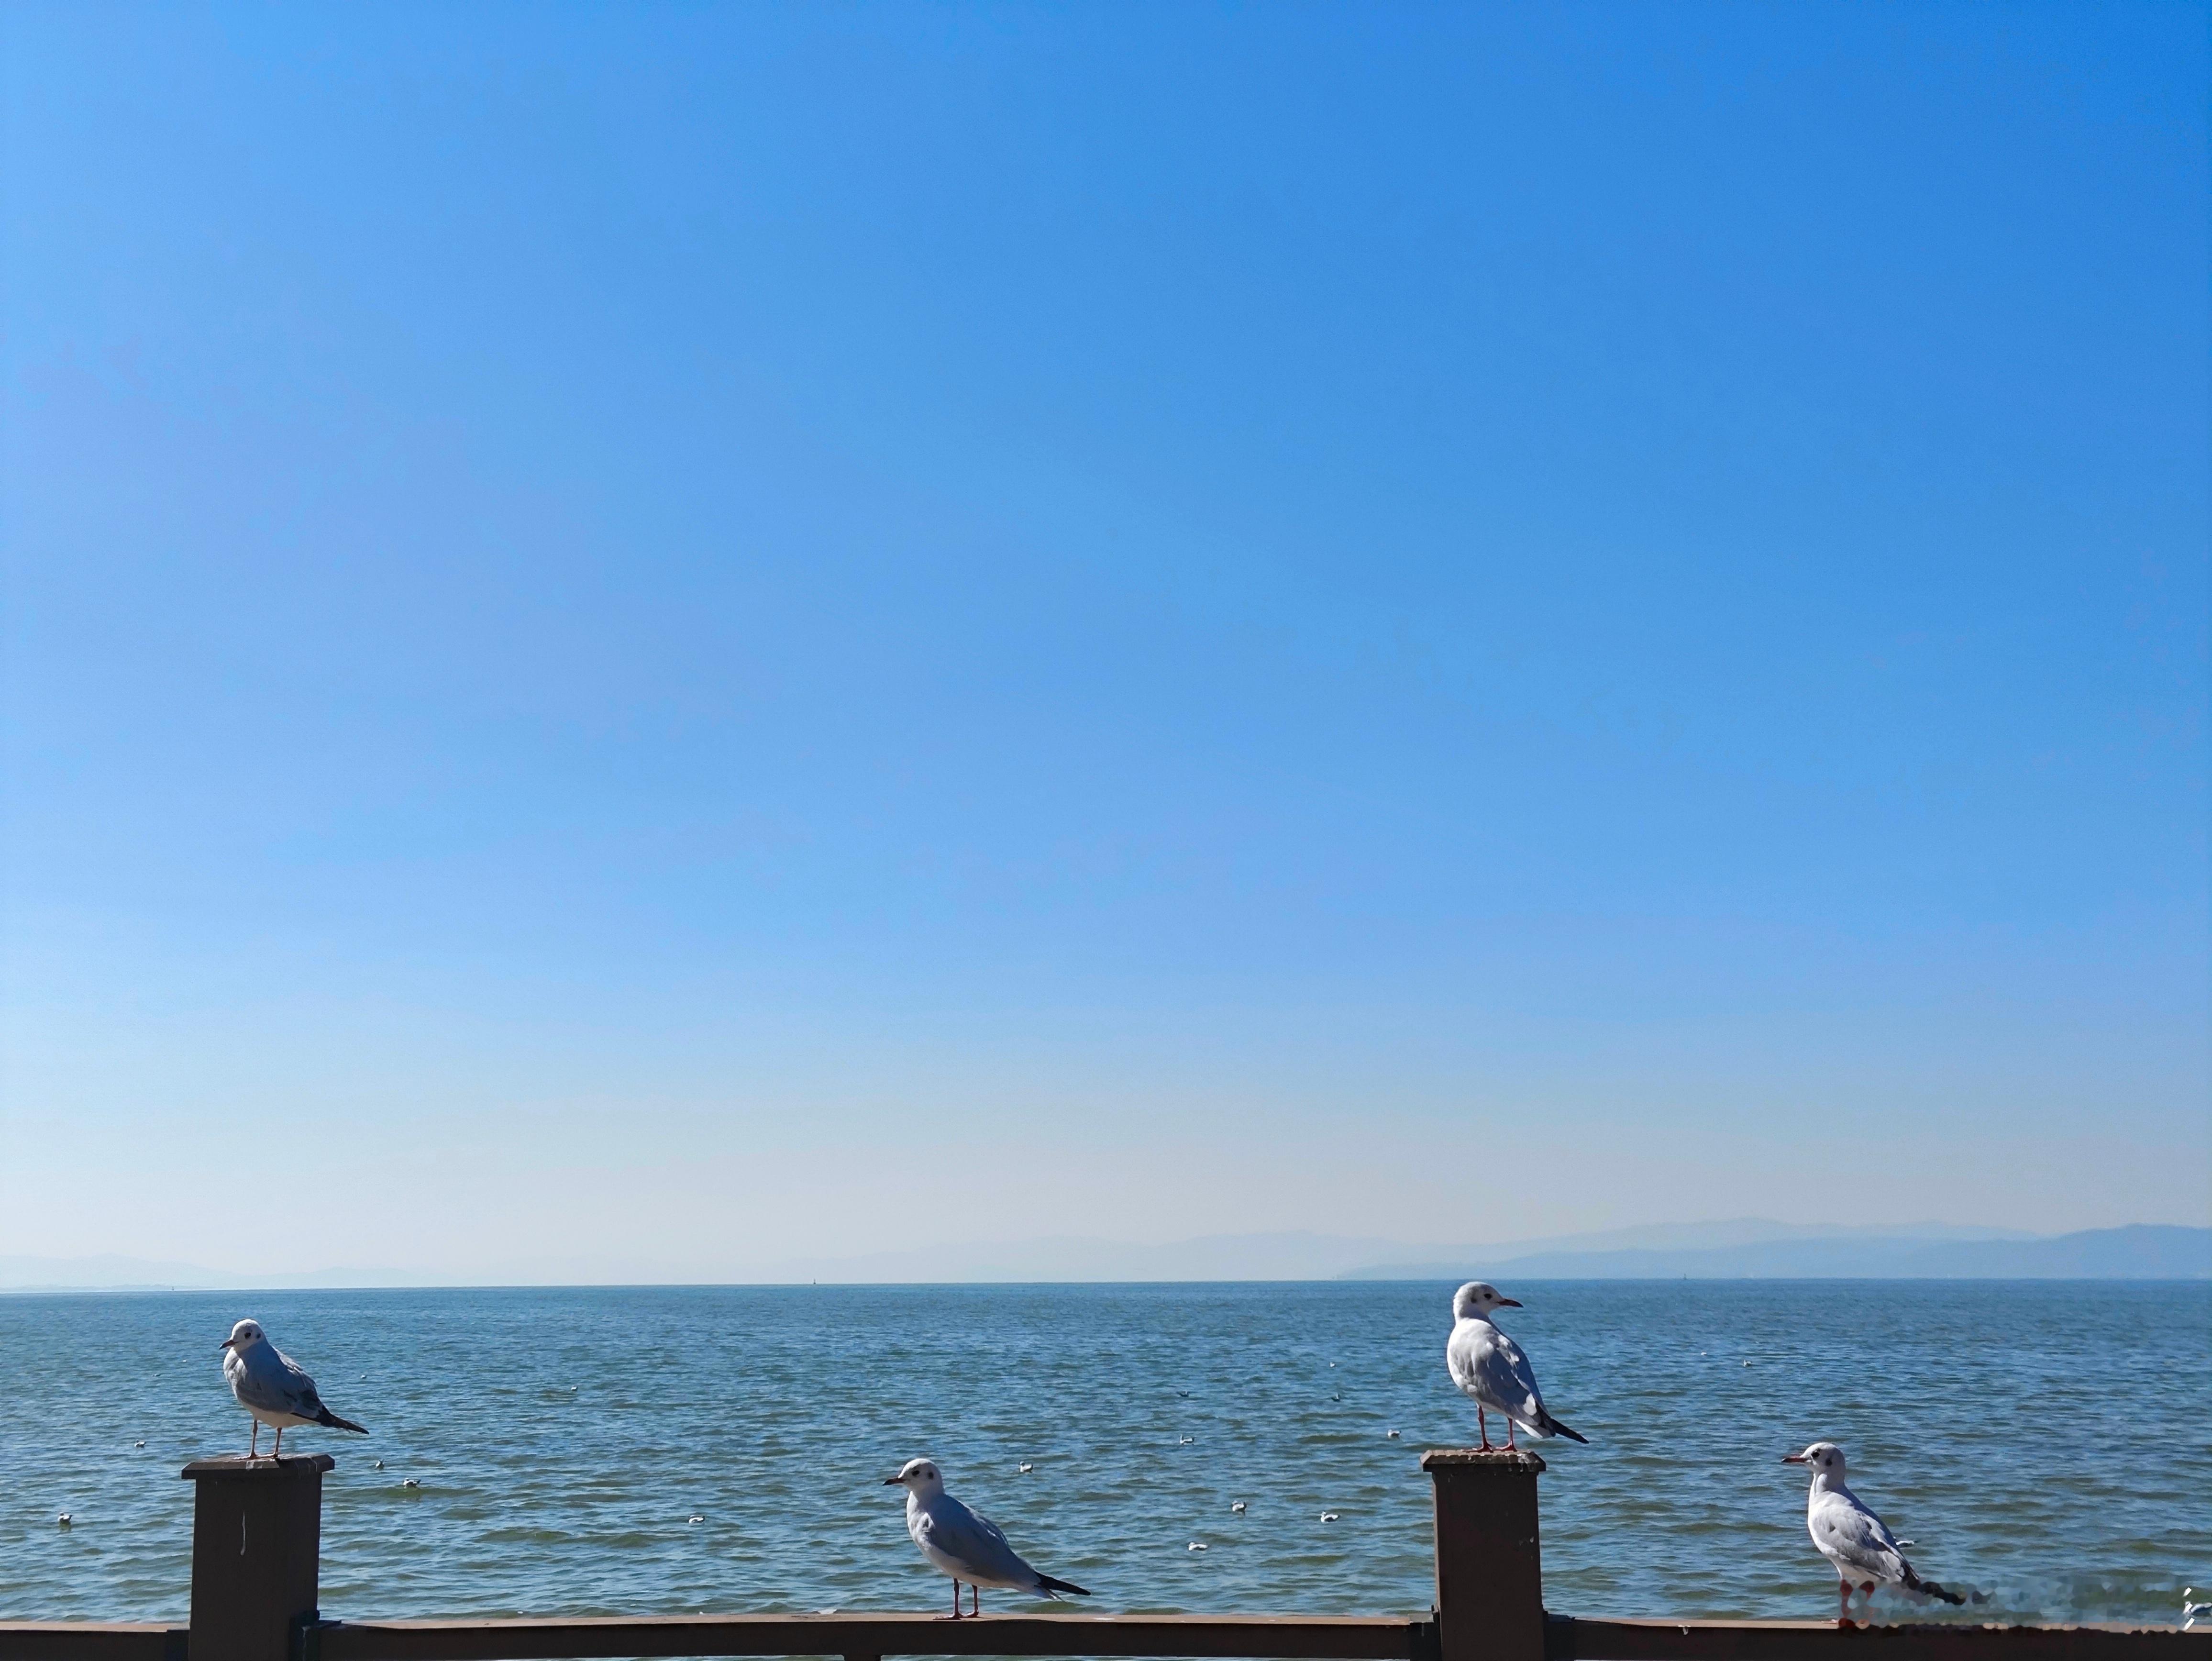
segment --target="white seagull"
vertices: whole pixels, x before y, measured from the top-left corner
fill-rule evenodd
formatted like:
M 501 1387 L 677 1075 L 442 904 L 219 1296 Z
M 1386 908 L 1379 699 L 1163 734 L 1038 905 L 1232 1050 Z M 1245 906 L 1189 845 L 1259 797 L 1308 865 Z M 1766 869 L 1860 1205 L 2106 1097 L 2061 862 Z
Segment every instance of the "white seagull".
M 252 1426 L 249 1457 L 258 1457 L 258 1433 L 264 1423 L 276 1430 L 275 1457 L 280 1457 L 283 1429 L 290 1426 L 317 1425 L 367 1434 L 365 1427 L 334 1415 L 321 1402 L 311 1376 L 270 1343 L 259 1323 L 246 1318 L 237 1323 L 231 1335 L 218 1348 L 224 1352 L 223 1372 L 236 1400 L 251 1415 Z
M 986 1586 L 1054 1597 L 1060 1593 L 1090 1596 L 1085 1589 L 1039 1573 L 1012 1549 L 1000 1527 L 945 1492 L 939 1469 L 929 1459 L 917 1457 L 884 1483 L 907 1488 L 906 1517 L 908 1533 L 927 1562 L 953 1579 L 953 1619 L 960 1619 L 958 1589 L 963 1580 L 971 1588 L 971 1615 L 980 1614 L 980 1587 Z
M 1522 1307 L 1518 1301 L 1501 1295 L 1494 1287 L 1477 1281 L 1459 1287 L 1452 1303 L 1455 1323 L 1445 1354 L 1453 1383 L 1477 1403 L 1482 1451 L 1493 1451 L 1487 1436 L 1486 1409 L 1498 1410 L 1507 1421 L 1506 1451 L 1515 1451 L 1514 1431 L 1516 1426 L 1540 1439 L 1559 1435 L 1586 1445 L 1588 1439 L 1547 1412 L 1528 1360 L 1517 1344 L 1492 1323 L 1490 1312 L 1500 1307 Z
M 1812 1472 L 1807 1523 L 1813 1542 L 1839 1574 L 1839 1624 L 1849 1625 L 1850 1601 L 1855 1584 L 1870 1598 L 1877 1584 L 1893 1585 L 1954 1604 L 1965 1603 L 1966 1597 L 1920 1578 L 1901 1553 L 1899 1542 L 1883 1521 L 1846 1486 L 1844 1451 L 1832 1442 L 1813 1442 L 1801 1453 L 1784 1457 L 1784 1462 L 1808 1466 Z

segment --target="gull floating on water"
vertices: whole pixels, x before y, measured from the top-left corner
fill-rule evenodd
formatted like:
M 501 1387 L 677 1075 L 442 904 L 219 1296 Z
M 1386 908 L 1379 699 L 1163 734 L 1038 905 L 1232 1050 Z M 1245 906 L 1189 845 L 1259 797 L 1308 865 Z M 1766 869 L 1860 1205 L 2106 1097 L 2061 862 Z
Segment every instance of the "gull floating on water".
M 1490 1313 L 1499 1307 L 1521 1307 L 1517 1300 L 1504 1297 L 1490 1284 L 1476 1281 L 1462 1286 L 1452 1300 L 1455 1325 L 1447 1345 L 1447 1366 L 1455 1384 L 1476 1402 L 1482 1451 L 1491 1451 L 1485 1409 L 1498 1410 L 1507 1420 L 1506 1451 L 1515 1451 L 1514 1432 L 1516 1426 L 1540 1439 L 1559 1435 L 1585 1445 L 1588 1439 L 1551 1416 L 1545 1408 L 1530 1364 L 1517 1343 L 1493 1325 Z
M 332 1414 L 321 1402 L 312 1378 L 270 1342 L 259 1323 L 249 1318 L 239 1321 L 219 1348 L 224 1352 L 223 1372 L 237 1402 L 249 1412 L 253 1424 L 248 1457 L 258 1457 L 258 1429 L 264 1423 L 276 1428 L 276 1438 L 272 1457 L 280 1457 L 283 1430 L 290 1426 L 316 1425 L 366 1434 L 365 1427 Z
M 911 1460 L 884 1485 L 907 1488 L 906 1517 L 908 1533 L 927 1561 L 953 1580 L 953 1619 L 960 1619 L 958 1587 L 965 1580 L 971 1589 L 971 1615 L 980 1614 L 980 1588 L 985 1586 L 1056 1597 L 1061 1592 L 1089 1597 L 1086 1589 L 1041 1573 L 1013 1551 L 1000 1527 L 945 1492 L 939 1468 L 927 1458 Z
M 1239 1500 L 1233 1503 L 1231 1508 L 1233 1513 L 1242 1514 L 1247 1511 L 1247 1502 Z
M 1030 1474 L 1033 1469 L 1033 1464 L 1028 1462 L 1024 1462 L 1018 1464 L 1018 1469 L 1019 1474 Z
M 72 1513 L 65 1512 L 58 1514 L 57 1520 L 58 1526 L 64 1529 L 71 1528 L 73 1522 Z
M 1956 1605 L 1965 1603 L 1966 1598 L 1932 1582 L 1923 1580 L 1903 1556 L 1892 1530 L 1845 1484 L 1845 1457 L 1838 1445 L 1823 1441 L 1810 1445 L 1801 1453 L 1784 1457 L 1784 1462 L 1806 1465 L 1812 1470 L 1807 1524 L 1813 1542 L 1839 1574 L 1839 1623 L 1848 1625 L 1850 1601 L 1855 1584 L 1871 1598 L 1876 1585 L 1893 1585 Z

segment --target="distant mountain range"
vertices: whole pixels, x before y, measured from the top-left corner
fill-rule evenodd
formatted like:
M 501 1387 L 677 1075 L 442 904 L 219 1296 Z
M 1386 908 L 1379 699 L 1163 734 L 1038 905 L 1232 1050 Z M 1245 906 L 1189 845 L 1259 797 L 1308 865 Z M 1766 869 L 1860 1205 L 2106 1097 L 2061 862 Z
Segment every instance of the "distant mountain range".
M 1474 1249 L 1423 1261 L 1400 1259 L 1351 1270 L 1346 1278 L 1376 1280 L 1540 1279 L 1758 1278 L 2188 1279 L 2212 1277 L 2212 1228 L 2141 1225 L 2049 1237 L 1941 1239 L 1857 1236 L 1794 1238 L 1701 1247 L 1579 1250 L 1555 1248 L 1504 1256 L 1505 1248 Z
M 2212 1279 L 2212 1227 L 2142 1225 L 2051 1236 L 1936 1223 L 1854 1227 L 1745 1220 L 1657 1226 L 1487 1244 L 1419 1246 L 1387 1239 L 1300 1232 L 1210 1237 L 1159 1245 L 1066 1237 L 1011 1243 L 944 1245 L 882 1253 L 709 1269 L 586 1260 L 531 1260 L 445 1273 L 380 1268 L 252 1272 L 112 1256 L 67 1258 L 0 1255 L 0 1290 L 263 1289 L 477 1285 L 1024 1282 L 1371 1280 L 1741 1278 L 1967 1278 Z

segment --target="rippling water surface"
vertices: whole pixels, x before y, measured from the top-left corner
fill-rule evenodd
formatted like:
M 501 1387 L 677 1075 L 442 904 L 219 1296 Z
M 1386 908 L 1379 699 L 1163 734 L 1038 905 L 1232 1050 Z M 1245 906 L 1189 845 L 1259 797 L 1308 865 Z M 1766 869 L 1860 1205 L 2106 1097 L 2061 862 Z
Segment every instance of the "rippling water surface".
M 948 1588 L 913 1552 L 885 1475 L 924 1452 L 1042 1568 L 1091 1588 L 1093 1609 L 1408 1613 L 1431 1603 L 1429 1491 L 1419 1450 L 1472 1440 L 1473 1415 L 1443 1372 L 1449 1288 L 1432 1284 L 423 1291 L 0 1297 L 0 1619 L 182 1619 L 188 1603 L 189 1457 L 245 1449 L 248 1425 L 222 1386 L 216 1347 L 238 1317 L 254 1315 L 370 1437 L 295 1431 L 287 1445 L 337 1456 L 326 1483 L 322 1605 L 331 1617 L 937 1607 Z M 1552 1409 L 1592 1445 L 1547 1444 L 1540 1495 L 1547 1603 L 1571 1613 L 1813 1617 L 1833 1610 L 1833 1579 L 1803 1533 L 1803 1479 L 1778 1456 L 1821 1436 L 1846 1445 L 1854 1487 L 1905 1536 L 1923 1573 L 1989 1592 L 1996 1617 L 2176 1620 L 2184 1585 L 2212 1586 L 2212 1286 L 2096 1283 L 1650 1282 L 1520 1284 L 1510 1327 L 1530 1349 Z

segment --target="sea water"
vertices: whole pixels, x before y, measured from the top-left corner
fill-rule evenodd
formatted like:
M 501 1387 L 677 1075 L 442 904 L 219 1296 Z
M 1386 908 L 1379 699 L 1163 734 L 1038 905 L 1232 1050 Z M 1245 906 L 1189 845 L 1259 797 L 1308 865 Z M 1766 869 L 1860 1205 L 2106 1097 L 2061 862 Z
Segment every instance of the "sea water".
M 295 1430 L 285 1448 L 337 1456 L 325 1486 L 321 1608 L 333 1618 L 943 1608 L 951 1590 L 914 1552 L 887 1475 L 924 1454 L 1042 1570 L 1091 1588 L 1088 1609 L 1412 1614 L 1433 1600 L 1430 1493 L 1419 1451 L 1474 1440 L 1474 1413 L 1444 1373 L 1448 1285 L 1328 1284 L 463 1290 L 0 1296 L 0 1619 L 182 1620 L 189 1603 L 190 1458 L 246 1450 L 249 1424 L 224 1387 L 216 1348 L 238 1317 L 256 1317 L 368 1437 Z M 1540 1492 L 1547 1603 L 1565 1614 L 1817 1618 L 1834 1610 L 1834 1579 L 1804 1534 L 1805 1478 L 1780 1457 L 1818 1438 L 1844 1444 L 1854 1488 L 1890 1521 L 1923 1575 L 1989 1595 L 1975 1613 L 1995 1619 L 2177 1620 L 2185 1585 L 2212 1586 L 2212 1284 L 1644 1281 L 1517 1283 L 1504 1321 L 1532 1356 L 1551 1409 L 1590 1443 L 1546 1442 Z

